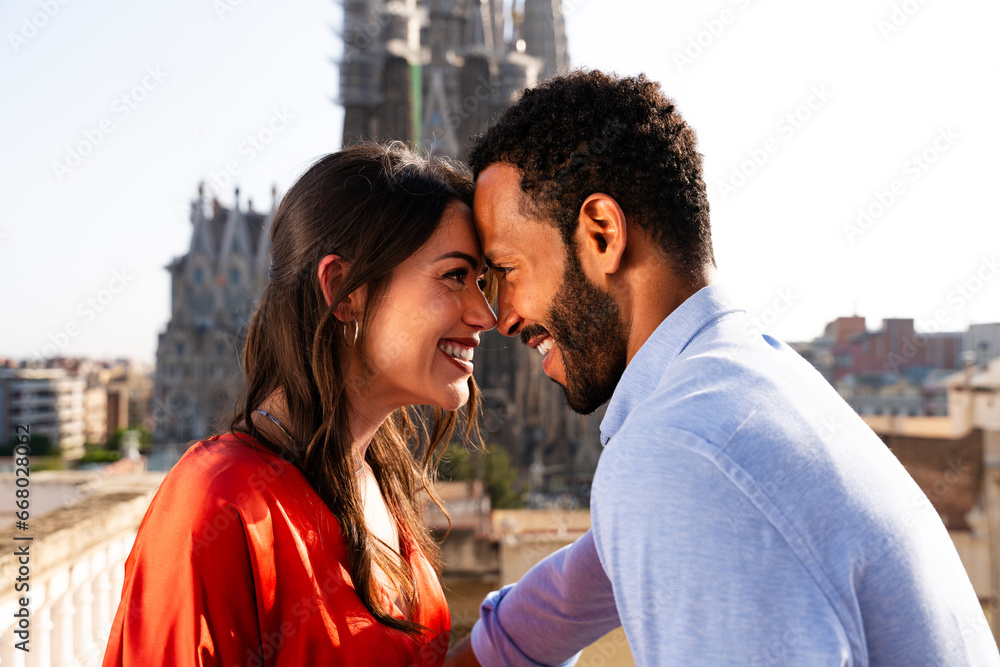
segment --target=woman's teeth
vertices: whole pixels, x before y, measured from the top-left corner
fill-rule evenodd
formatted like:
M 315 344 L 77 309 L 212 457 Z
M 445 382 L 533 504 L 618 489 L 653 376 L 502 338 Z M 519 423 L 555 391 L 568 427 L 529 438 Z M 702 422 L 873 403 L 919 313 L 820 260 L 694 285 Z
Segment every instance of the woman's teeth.
M 446 343 L 444 344 L 439 344 L 438 348 L 450 356 L 472 362 L 474 354 L 472 348 L 467 348 L 456 345 Z
M 543 356 L 547 354 L 551 349 L 554 345 L 554 341 L 551 337 L 547 337 L 543 342 L 539 344 L 536 348 Z

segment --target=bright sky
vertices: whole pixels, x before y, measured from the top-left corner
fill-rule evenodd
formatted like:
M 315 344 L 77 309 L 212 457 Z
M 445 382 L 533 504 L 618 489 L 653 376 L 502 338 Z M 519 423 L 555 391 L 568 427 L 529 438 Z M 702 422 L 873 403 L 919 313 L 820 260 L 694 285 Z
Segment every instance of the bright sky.
M 995 203 L 1000 127 L 997 122 L 1000 4 L 986 0 L 846 0 L 833 4 L 785 0 L 718 0 L 707 2 L 564 0 L 572 64 L 658 79 L 699 135 L 709 188 L 719 273 L 767 331 L 786 340 L 812 339 L 836 315 L 862 314 L 875 329 L 884 317 L 914 317 L 922 329 L 964 330 L 970 322 L 1000 322 L 1000 229 Z M 157 337 L 169 318 L 170 294 L 166 264 L 189 244 L 188 204 L 202 178 L 210 184 L 235 160 L 243 207 L 250 196 L 258 209 L 269 207 L 272 181 L 284 192 L 315 157 L 338 148 L 343 112 L 334 104 L 340 7 L 329 0 L 208 0 L 150 4 L 119 0 L 5 0 L 0 6 L 0 129 L 0 357 L 32 357 L 53 339 L 65 343 L 63 354 L 154 360 Z M 279 129 L 267 143 L 243 143 L 269 126 Z M 233 203 L 231 182 L 218 192 L 225 205 Z M 81 144 L 88 154 L 77 159 L 68 153 Z

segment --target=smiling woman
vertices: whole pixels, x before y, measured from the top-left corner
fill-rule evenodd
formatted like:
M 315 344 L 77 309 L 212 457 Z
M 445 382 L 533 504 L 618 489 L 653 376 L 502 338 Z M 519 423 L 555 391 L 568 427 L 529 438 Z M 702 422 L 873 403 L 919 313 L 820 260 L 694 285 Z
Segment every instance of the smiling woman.
M 455 427 L 458 409 L 467 404 L 466 437 L 475 435 L 478 396 L 472 376 L 474 352 L 482 333 L 496 324 L 484 291 L 484 262 L 471 217 L 471 180 L 451 164 L 421 159 L 400 145 L 361 144 L 320 159 L 291 188 L 278 209 L 272 226 L 271 277 L 250 323 L 244 355 L 246 387 L 227 432 L 194 444 L 165 478 L 144 519 L 126 567 L 124 590 L 105 657 L 104 665 L 293 665 L 314 664 L 441 665 L 447 650 L 450 619 L 437 576 L 438 550 L 420 519 L 419 491 L 435 496 L 427 472 Z M 408 406 L 434 406 L 431 428 L 415 429 Z M 424 451 L 418 463 L 410 447 Z
M 493 327 L 495 321 L 482 293 L 484 265 L 469 206 L 457 201 L 448 205 L 440 223 L 428 241 L 397 268 L 369 331 L 368 340 L 383 379 L 372 391 L 383 394 L 386 402 L 401 405 L 420 403 L 437 405 L 454 411 L 469 399 L 469 378 L 473 370 L 473 349 L 479 345 L 479 331 Z

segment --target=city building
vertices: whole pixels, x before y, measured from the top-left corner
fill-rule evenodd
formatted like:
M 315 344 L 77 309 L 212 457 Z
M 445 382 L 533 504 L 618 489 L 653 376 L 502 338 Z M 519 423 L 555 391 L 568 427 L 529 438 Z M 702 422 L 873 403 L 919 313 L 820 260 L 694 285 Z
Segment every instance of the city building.
M 139 427 L 151 430 L 154 425 L 152 414 L 153 378 L 148 374 L 136 372 L 127 372 L 112 377 L 106 384 L 106 436 L 111 437 L 117 430 Z
M 87 379 L 87 402 L 93 407 L 87 409 L 88 433 L 87 441 L 96 444 L 103 444 L 118 431 L 135 428 L 141 428 L 152 431 L 154 425 L 153 414 L 153 368 L 130 360 L 98 361 L 85 359 L 62 363 L 71 372 Z M 97 414 L 98 410 L 103 410 L 103 414 Z
M 102 446 L 119 430 L 139 427 L 152 430 L 152 403 L 153 383 L 151 371 L 128 360 L 102 361 L 70 357 L 57 357 L 43 361 L 31 360 L 15 362 L 0 367 L 10 377 L 17 377 L 23 382 L 32 379 L 33 405 L 38 405 L 38 396 L 48 391 L 40 389 L 42 382 L 55 382 L 61 387 L 83 384 L 82 397 L 83 442 Z M 72 458 L 76 449 L 75 437 L 63 444 L 63 453 Z M 35 417 L 45 430 L 50 419 L 37 413 Z M 75 398 L 73 404 L 76 411 Z
M 925 397 L 921 386 L 912 383 L 897 375 L 881 375 L 859 376 L 848 374 L 835 384 L 839 393 L 854 409 L 859 415 L 894 415 L 898 414 L 916 416 L 925 414 Z
M 947 414 L 948 388 L 943 380 L 962 367 L 964 356 L 971 354 L 981 365 L 1000 354 L 1000 324 L 973 325 L 967 332 L 946 332 L 924 333 L 915 330 L 913 319 L 885 319 L 880 330 L 870 331 L 865 324 L 865 317 L 855 316 L 837 318 L 826 326 L 823 334 L 811 341 L 790 344 L 831 383 L 851 406 L 861 415 L 943 416 Z
M 106 387 L 94 384 L 89 384 L 84 391 L 84 427 L 85 441 L 90 444 L 105 445 L 109 437 L 108 430 L 108 393 Z
M 964 350 L 973 354 L 973 362 L 980 366 L 985 366 L 992 360 L 1000 357 L 1000 323 L 989 323 L 987 324 L 972 324 L 964 335 L 963 340 L 963 346 Z
M 272 190 L 272 209 L 268 212 L 256 212 L 250 200 L 245 211 L 240 208 L 238 188 L 235 207 L 228 210 L 215 201 L 205 202 L 203 188 L 199 188 L 198 198 L 191 203 L 192 233 L 188 253 L 176 258 L 166 267 L 171 275 L 171 319 L 159 337 L 152 405 L 155 443 L 179 444 L 210 435 L 232 409 L 243 382 L 239 359 L 246 325 L 266 282 L 269 263 L 269 232 L 277 201 L 277 192 Z M 134 385 L 110 383 L 108 391 L 130 395 Z M 124 407 L 119 397 L 118 424 L 130 420 L 123 415 L 132 407 L 131 399 Z
M 986 366 L 978 366 L 972 363 L 967 364 L 962 372 L 951 375 L 946 382 L 948 389 L 949 417 L 955 422 L 957 430 L 968 430 L 979 428 L 987 432 L 994 432 L 1000 438 L 1000 358 L 994 358 Z M 998 452 L 1000 456 L 1000 441 L 997 441 Z
M 18 435 L 17 425 L 28 425 L 30 437 L 38 444 L 44 437 L 54 448 L 59 447 L 64 458 L 77 458 L 83 454 L 85 438 L 84 399 L 86 379 L 72 376 L 64 368 L 0 368 L 0 430 L 5 445 Z
M 849 374 L 856 376 L 889 375 L 906 375 L 917 378 L 930 369 L 957 370 L 961 368 L 961 355 L 963 347 L 963 335 L 957 332 L 919 333 L 915 331 L 913 319 L 884 319 L 881 330 L 867 331 L 864 327 L 864 318 L 856 317 L 840 318 L 827 327 L 827 336 L 833 339 L 833 377 L 836 382 Z

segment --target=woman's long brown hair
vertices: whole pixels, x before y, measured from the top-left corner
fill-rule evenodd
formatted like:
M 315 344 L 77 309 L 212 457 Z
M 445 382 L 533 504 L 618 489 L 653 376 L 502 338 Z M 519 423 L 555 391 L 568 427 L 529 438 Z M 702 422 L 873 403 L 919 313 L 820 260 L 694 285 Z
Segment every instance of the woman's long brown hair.
M 243 431 L 297 466 L 339 522 L 347 548 L 350 574 L 361 602 L 380 623 L 415 635 L 423 630 L 420 625 L 392 617 L 372 569 L 376 563 L 400 593 L 408 598 L 415 618 L 419 605 L 409 564 L 367 529 L 352 459 L 351 407 L 343 357 L 351 352 L 344 340 L 344 326 L 334 315 L 335 308 L 350 294 L 364 285 L 367 295 L 356 343 L 367 361 L 381 351 L 365 349 L 366 325 L 390 282 L 394 269 L 423 245 L 437 228 L 447 205 L 457 200 L 471 205 L 472 182 L 467 172 L 452 163 L 421 158 L 397 142 L 386 145 L 362 143 L 322 157 L 305 172 L 282 199 L 271 228 L 271 274 L 248 328 L 243 361 L 246 385 L 232 416 L 230 429 Z M 434 408 L 430 426 L 410 409 L 400 408 L 379 427 L 365 454 L 389 510 L 433 565 L 440 573 L 440 551 L 424 524 L 418 494 L 422 489 L 440 507 L 429 476 L 454 430 L 459 414 Z M 250 415 L 275 391 L 283 392 L 288 415 L 282 422 L 297 444 L 272 442 L 256 428 Z M 316 273 L 321 257 L 336 253 L 350 263 L 328 306 Z M 478 436 L 479 393 L 473 379 L 469 379 L 470 397 L 464 421 L 466 436 Z M 366 380 L 379 371 L 376 364 L 365 363 Z

